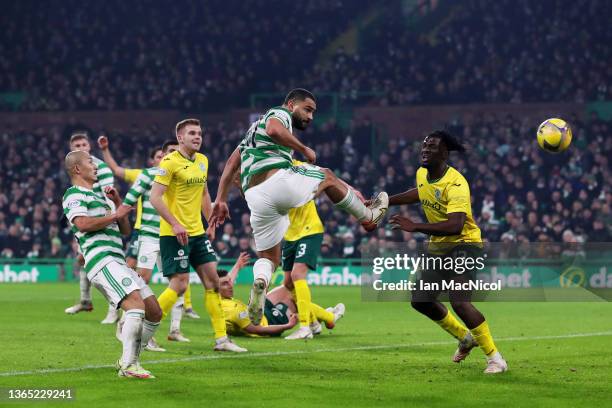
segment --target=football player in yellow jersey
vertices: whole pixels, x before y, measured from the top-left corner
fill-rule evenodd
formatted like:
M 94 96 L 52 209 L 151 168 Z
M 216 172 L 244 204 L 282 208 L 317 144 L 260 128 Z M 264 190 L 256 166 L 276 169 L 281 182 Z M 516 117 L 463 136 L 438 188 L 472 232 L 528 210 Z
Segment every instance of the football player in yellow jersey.
M 297 306 L 290 290 L 282 285 L 275 288 L 266 294 L 264 312 L 262 319 L 259 325 L 254 324 L 248 317 L 248 306 L 241 301 L 233 297 L 233 289 L 239 270 L 247 264 L 250 258 L 247 253 L 241 253 L 236 263 L 230 272 L 219 270 L 220 284 L 220 291 L 222 298 L 222 303 L 225 315 L 227 332 L 232 335 L 242 335 L 255 337 L 280 335 L 284 331 L 295 326 L 298 321 Z M 311 312 L 311 319 L 318 323 L 320 331 L 320 322 L 324 322 L 329 328 L 333 328 L 335 322 L 338 318 L 331 312 L 332 308 L 324 309 L 320 306 L 313 303 L 310 308 Z
M 140 250 L 139 237 L 138 233 L 142 222 L 142 200 L 139 196 L 137 204 L 136 220 L 126 253 L 126 259 L 130 268 L 136 269 L 146 282 L 149 283 L 148 275 L 144 275 L 137 269 L 144 268 L 148 269 L 149 265 L 144 265 L 140 260 L 142 254 L 139 254 Z M 131 185 L 133 184 L 141 173 L 143 169 L 131 169 L 125 168 L 118 164 L 111 153 L 109 140 L 107 136 L 100 136 L 98 139 L 98 145 L 102 152 L 105 160 L 115 176 L 121 178 Z M 148 164 L 149 167 L 158 167 L 165 153 L 169 148 L 178 144 L 175 138 L 164 142 L 161 148 L 159 147 L 152 149 L 149 155 Z M 191 288 L 189 284 L 183 299 L 179 300 L 178 305 L 183 304 L 185 317 L 196 319 L 201 318 L 193 309 L 191 298 Z
M 395 228 L 410 232 L 420 232 L 431 236 L 428 252 L 428 256 L 456 256 L 459 251 L 463 257 L 467 253 L 478 254 L 482 249 L 481 233 L 472 216 L 469 186 L 466 179 L 455 169 L 447 163 L 450 151 L 465 152 L 465 147 L 446 131 L 435 131 L 425 138 L 422 145 L 421 154 L 422 167 L 418 169 L 416 176 L 417 187 L 389 197 L 389 206 L 420 203 L 429 223 L 416 223 L 407 217 L 396 215 L 391 218 L 391 222 Z M 418 311 L 436 322 L 440 327 L 459 340 L 459 346 L 453 358 L 456 363 L 465 359 L 473 347 L 480 346 L 487 359 L 487 366 L 484 372 L 489 374 L 507 371 L 507 364 L 497 349 L 484 316 L 470 301 L 471 292 L 461 291 L 449 291 L 448 295 L 452 308 L 465 324 L 465 326 L 437 299 L 441 291 L 430 291 L 418 290 L 412 293 L 412 306 Z M 456 281 L 468 278 L 469 271 L 463 274 L 454 271 L 424 270 L 420 272 L 420 280 L 426 282 L 449 276 Z
M 313 334 L 318 334 L 322 331 L 318 320 L 311 320 L 311 294 L 307 281 L 308 270 L 316 270 L 321 246 L 323 239 L 324 227 L 318 213 L 313 199 L 303 206 L 289 210 L 289 217 L 290 225 L 284 237 L 284 242 L 282 248 L 281 265 L 285 275 L 283 286 L 288 289 L 294 291 L 298 311 L 300 326 L 299 330 L 286 337 L 287 340 L 306 339 L 313 338 Z M 345 306 L 341 302 L 331 311 L 323 311 L 331 316 L 326 320 L 334 322 L 343 316 L 345 311 Z M 305 163 L 294 159 L 292 165 L 297 166 Z M 334 325 L 328 325 L 329 329 Z
M 189 280 L 190 265 L 194 268 L 205 287 L 205 307 L 210 316 L 216 342 L 213 350 L 220 351 L 245 352 L 246 350 L 233 343 L 227 335 L 219 290 L 219 278 L 217 274 L 217 258 L 203 226 L 202 215 L 208 220 L 212 211 L 211 199 L 207 188 L 208 160 L 206 156 L 198 152 L 202 144 L 202 130 L 198 119 L 186 119 L 176 124 L 176 136 L 179 143 L 178 150 L 164 157 L 159 167 L 159 174 L 155 177 L 150 196 L 151 203 L 161 217 L 160 224 L 160 249 L 164 274 L 170 281 L 169 285 L 158 299 L 164 316 L 168 314 L 177 300 L 186 290 Z M 211 232 L 211 238 L 214 238 L 214 228 Z
M 273 305 L 268 299 L 266 302 L 267 309 L 259 325 L 254 325 L 248 316 L 248 306 L 239 300 L 234 298 L 234 284 L 239 270 L 245 266 L 249 262 L 250 258 L 246 251 L 240 254 L 235 264 L 229 273 L 225 270 L 219 270 L 218 274 L 220 281 L 220 291 L 225 318 L 226 327 L 228 334 L 235 335 L 242 335 L 255 337 L 264 336 L 278 336 L 283 332 L 295 326 L 297 322 L 297 316 L 294 304 L 286 299 L 277 299 Z M 287 290 L 285 292 L 291 300 L 291 293 Z M 267 295 L 272 295 L 273 290 Z

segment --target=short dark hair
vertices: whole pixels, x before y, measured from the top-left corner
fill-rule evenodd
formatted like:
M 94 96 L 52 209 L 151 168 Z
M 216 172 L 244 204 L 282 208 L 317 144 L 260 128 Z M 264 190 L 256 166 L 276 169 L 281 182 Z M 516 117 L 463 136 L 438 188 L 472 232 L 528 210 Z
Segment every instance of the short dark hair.
M 466 151 L 465 146 L 456 138 L 447 131 L 445 130 L 435 130 L 427 136 L 432 137 L 440 138 L 446 147 L 448 151 L 457 151 L 462 153 Z
M 227 277 L 226 276 L 230 273 L 226 270 L 222 269 L 218 269 L 217 272 L 219 278 Z
M 149 157 L 150 159 L 154 159 L 157 152 L 162 150 L 162 148 L 160 147 L 156 147 L 150 151 Z
M 181 121 L 176 124 L 176 134 L 178 134 L 182 129 L 188 125 L 202 126 L 201 125 L 199 119 L 189 118 Z
M 84 139 L 88 141 L 89 141 L 89 139 L 86 133 L 81 131 L 71 134 L 70 141 L 69 143 L 71 144 L 75 141 Z
M 289 101 L 293 101 L 291 100 L 298 101 L 302 101 L 308 98 L 309 98 L 316 102 L 316 100 L 313 94 L 309 91 L 305 89 L 301 88 L 295 88 L 289 92 L 285 98 L 284 103 L 285 105 L 289 103 Z
M 178 145 L 178 141 L 175 139 L 167 139 L 163 144 L 161 148 L 163 153 L 167 152 L 169 146 Z

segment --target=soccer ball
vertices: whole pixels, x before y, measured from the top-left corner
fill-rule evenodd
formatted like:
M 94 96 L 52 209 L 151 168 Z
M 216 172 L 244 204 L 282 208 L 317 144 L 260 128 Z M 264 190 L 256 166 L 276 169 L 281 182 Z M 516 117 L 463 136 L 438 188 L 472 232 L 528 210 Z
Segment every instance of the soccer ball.
M 557 118 L 546 119 L 542 124 L 539 125 L 537 132 L 537 140 L 540 147 L 547 152 L 556 153 L 562 152 L 568 148 L 572 139 L 572 131 L 568 124 L 564 120 Z

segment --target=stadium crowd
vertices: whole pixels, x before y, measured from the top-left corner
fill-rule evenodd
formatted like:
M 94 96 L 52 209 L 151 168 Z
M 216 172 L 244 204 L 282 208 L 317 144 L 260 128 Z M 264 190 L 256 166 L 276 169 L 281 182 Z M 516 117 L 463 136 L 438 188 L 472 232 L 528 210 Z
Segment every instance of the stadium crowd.
M 486 0 L 471 0 L 447 5 L 447 15 L 418 29 L 407 26 L 400 2 L 386 2 L 384 7 L 360 0 L 347 2 L 318 0 L 305 2 L 296 9 L 279 0 L 267 2 L 265 7 L 254 7 L 251 3 L 237 0 L 209 1 L 182 0 L 150 7 L 143 3 L 114 0 L 92 3 L 85 9 L 76 6 L 77 0 L 40 2 L 28 1 L 13 2 L 0 17 L 5 40 L 0 45 L 0 93 L 23 93 L 25 99 L 17 104 L 20 111 L 41 111 L 140 109 L 181 109 L 187 111 L 209 110 L 247 105 L 250 93 L 276 91 L 283 93 L 292 86 L 307 86 L 315 92 L 339 92 L 346 102 L 362 98 L 363 92 L 378 95 L 370 102 L 380 105 L 480 102 L 577 101 L 612 99 L 612 71 L 608 62 L 612 57 L 612 30 L 608 29 L 612 3 L 604 0 L 499 0 L 493 8 Z M 348 53 L 335 39 L 350 26 L 358 26 L 362 14 L 379 16 L 361 31 L 357 53 Z M 329 58 L 322 57 L 329 44 L 337 53 Z M 0 109 L 13 109 L 13 105 L 5 104 Z
M 280 0 L 267 1 L 265 7 L 239 0 L 213 0 L 209 1 L 183 0 L 156 3 L 155 8 L 144 2 L 126 2 L 119 0 L 91 3 L 85 9 L 77 0 L 39 2 L 28 0 L 14 3 L 0 15 L 4 41 L 0 45 L 0 93 L 26 92 L 19 109 L 25 111 L 103 110 L 130 109 L 181 109 L 187 111 L 220 109 L 235 103 L 246 105 L 250 91 L 269 91 L 277 78 L 294 78 L 299 68 L 312 63 L 321 49 L 348 26 L 350 17 L 341 1 L 311 0 L 300 5 L 299 10 Z M 359 0 L 350 2 L 358 6 L 366 2 Z
M 474 215 L 486 239 L 491 242 L 537 242 L 584 241 L 607 242 L 612 238 L 612 178 L 610 162 L 612 155 L 612 122 L 605 122 L 594 116 L 586 123 L 575 117 L 568 119 L 575 130 L 572 152 L 554 156 L 537 149 L 533 124 L 513 117 L 485 116 L 471 124 L 454 121 L 449 129 L 467 144 L 468 150 L 465 155 L 453 154 L 450 161 L 470 180 Z M 6 129 L 0 136 L 5 158 L 0 163 L 0 257 L 60 258 L 74 255 L 72 236 L 61 210 L 61 195 L 68 183 L 62 165 L 72 127 L 27 130 Z M 330 121 L 316 128 L 308 129 L 301 137 L 317 151 L 319 164 L 332 169 L 367 196 L 384 189 L 392 194 L 414 187 L 414 177 L 419 164 L 420 140 L 397 135 L 375 144 L 378 148 L 372 150 L 371 125 L 367 122 L 355 122 L 343 130 Z M 358 257 L 363 243 L 381 245 L 394 241 L 415 242 L 425 240 L 425 235 L 395 232 L 388 225 L 367 235 L 356 222 L 335 210 L 327 199 L 318 199 L 318 210 L 326 228 L 322 252 L 323 257 Z M 127 168 L 143 168 L 149 147 L 157 146 L 170 137 L 153 128 L 116 129 L 109 134 L 111 151 L 120 163 Z M 211 162 L 208 184 L 213 198 L 226 159 L 245 133 L 247 123 L 231 126 L 223 122 L 206 128 L 203 150 Z M 221 258 L 232 258 L 242 251 L 253 252 L 248 212 L 244 201 L 236 190 L 229 199 L 233 218 L 217 232 L 216 249 Z M 422 219 L 417 206 L 400 210 L 406 215 Z M 97 133 L 90 132 L 94 147 Z M 102 156 L 95 148 L 94 155 Z
M 495 2 L 494 6 L 485 0 L 455 2 L 447 18 L 427 31 L 407 29 L 404 14 L 392 7 L 386 8 L 380 24 L 364 33 L 360 49 L 355 53 L 348 53 L 342 48 L 338 49 L 331 65 L 317 65 L 307 84 L 316 92 L 329 89 L 338 90 L 346 101 L 359 98 L 359 92 L 369 92 L 379 95 L 371 102 L 380 105 L 403 105 L 415 103 L 447 104 L 481 101 L 518 103 L 522 102 L 612 100 L 612 71 L 606 62 L 612 57 L 612 32 L 609 28 L 609 17 L 612 12 L 612 3 L 598 0 L 549 0 L 541 1 L 519 0 L 504 0 Z

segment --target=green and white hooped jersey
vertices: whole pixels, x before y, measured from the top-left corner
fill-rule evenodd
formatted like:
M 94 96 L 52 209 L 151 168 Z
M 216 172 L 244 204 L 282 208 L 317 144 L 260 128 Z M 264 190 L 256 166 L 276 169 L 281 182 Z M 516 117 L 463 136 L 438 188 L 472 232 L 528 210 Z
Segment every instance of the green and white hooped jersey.
M 112 171 L 106 163 L 92 155 L 92 161 L 97 167 L 96 175 L 97 179 L 93 186 L 93 191 L 104 196 L 103 190 L 107 186 L 113 186 L 114 182 L 114 177 Z
M 293 151 L 289 148 L 278 144 L 267 135 L 265 130 L 266 124 L 271 118 L 278 119 L 292 134 L 292 120 L 291 113 L 286 109 L 282 107 L 276 107 L 270 109 L 259 119 L 253 123 L 247 132 L 245 137 L 238 146 L 241 158 L 241 183 L 243 191 L 246 191 L 252 176 L 275 168 L 287 168 L 292 167 L 292 157 Z
M 95 217 L 102 217 L 111 214 L 116 210 L 114 204 L 92 190 L 78 186 L 72 186 L 66 190 L 63 199 L 63 209 L 85 259 L 85 270 L 90 277 L 100 270 L 112 260 L 124 264 L 125 258 L 121 234 L 117 223 L 113 223 L 98 231 L 84 233 L 78 230 L 72 221 L 78 216 Z
M 160 217 L 158 213 L 151 203 L 150 198 L 150 193 L 153 183 L 155 177 L 162 174 L 162 170 L 157 167 L 151 167 L 143 170 L 139 175 L 130 188 L 124 200 L 124 205 L 133 206 L 137 203 L 139 197 L 142 197 L 142 210 L 141 223 L 139 235 L 159 239 L 160 225 Z

